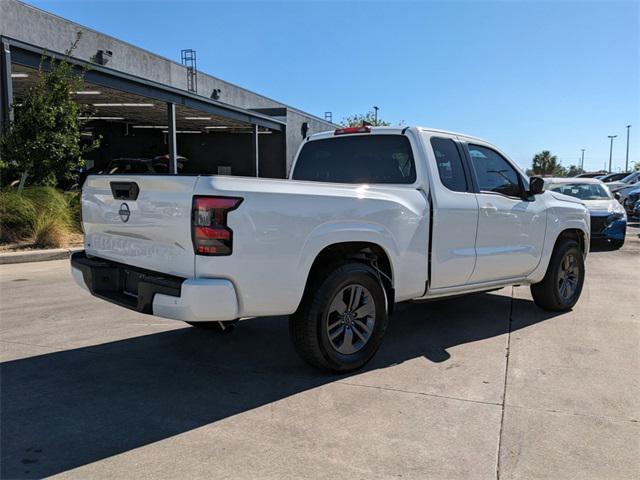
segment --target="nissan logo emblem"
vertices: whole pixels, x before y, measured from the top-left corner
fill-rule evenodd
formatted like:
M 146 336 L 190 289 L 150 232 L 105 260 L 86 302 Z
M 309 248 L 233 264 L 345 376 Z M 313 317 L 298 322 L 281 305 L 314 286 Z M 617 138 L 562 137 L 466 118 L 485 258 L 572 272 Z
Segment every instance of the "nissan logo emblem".
M 131 213 L 129 208 L 127 204 L 126 203 L 122 203 L 118 211 L 118 213 L 122 221 L 122 222 L 126 223 L 129 219 Z

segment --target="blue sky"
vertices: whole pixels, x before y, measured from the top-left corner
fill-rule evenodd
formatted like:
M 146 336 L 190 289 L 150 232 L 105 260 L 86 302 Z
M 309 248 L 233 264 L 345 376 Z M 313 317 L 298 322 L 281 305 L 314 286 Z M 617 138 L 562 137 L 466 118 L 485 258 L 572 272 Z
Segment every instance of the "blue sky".
M 28 3 L 178 61 L 181 47 L 197 49 L 198 69 L 317 115 L 332 110 L 335 120 L 379 106 L 380 116 L 389 121 L 447 129 L 484 137 L 501 148 L 525 168 L 535 153 L 548 148 L 566 165 L 577 162 L 583 147 L 587 169 L 600 169 L 609 158 L 609 135 L 618 135 L 614 143 L 614 170 L 624 166 L 626 146 L 626 124 L 631 124 L 630 162 L 640 160 L 640 2 L 620 2 L 482 2 L 284 2 L 90 1 L 32 1 Z

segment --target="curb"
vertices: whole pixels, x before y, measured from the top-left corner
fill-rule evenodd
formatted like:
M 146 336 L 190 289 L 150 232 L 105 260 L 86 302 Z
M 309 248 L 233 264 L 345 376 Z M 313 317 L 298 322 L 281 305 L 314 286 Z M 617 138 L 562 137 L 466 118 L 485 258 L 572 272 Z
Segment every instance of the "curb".
M 82 246 L 74 248 L 66 248 L 54 249 L 38 250 L 19 252 L 9 252 L 0 254 L 0 265 L 21 263 L 25 263 L 47 261 L 53 260 L 68 259 L 72 253 L 83 250 Z

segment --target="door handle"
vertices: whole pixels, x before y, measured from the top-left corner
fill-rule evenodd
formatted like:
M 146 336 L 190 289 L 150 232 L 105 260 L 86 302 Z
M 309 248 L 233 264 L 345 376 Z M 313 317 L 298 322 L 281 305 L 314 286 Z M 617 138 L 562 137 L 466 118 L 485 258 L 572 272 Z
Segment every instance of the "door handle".
M 139 189 L 138 185 L 134 182 L 110 182 L 110 185 L 113 197 L 117 200 L 137 200 L 139 193 Z
M 486 215 L 491 215 L 497 213 L 497 207 L 489 203 L 481 207 L 481 209 L 485 214 Z

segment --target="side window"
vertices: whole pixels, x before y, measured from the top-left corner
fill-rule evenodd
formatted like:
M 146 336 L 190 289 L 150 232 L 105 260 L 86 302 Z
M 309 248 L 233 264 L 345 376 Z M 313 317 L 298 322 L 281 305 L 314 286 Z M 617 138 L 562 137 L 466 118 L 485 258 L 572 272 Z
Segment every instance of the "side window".
M 445 138 L 434 138 L 431 138 L 431 144 L 435 155 L 440 179 L 445 187 L 452 191 L 463 192 L 467 192 L 467 185 L 462 162 L 458 148 L 453 140 Z
M 495 151 L 485 147 L 469 144 L 468 148 L 470 155 L 472 164 L 476 175 L 480 191 L 489 192 L 493 192 L 509 196 L 520 196 L 521 190 L 519 176 L 515 169 L 500 155 Z

